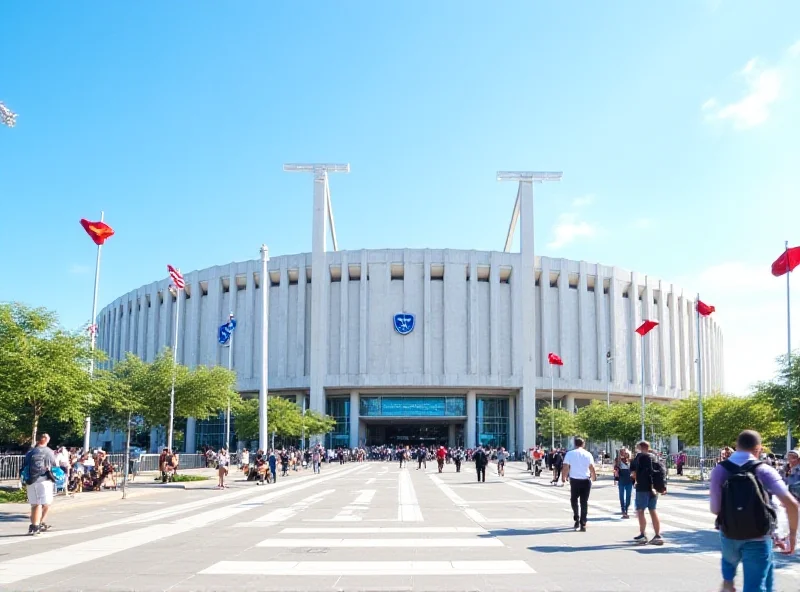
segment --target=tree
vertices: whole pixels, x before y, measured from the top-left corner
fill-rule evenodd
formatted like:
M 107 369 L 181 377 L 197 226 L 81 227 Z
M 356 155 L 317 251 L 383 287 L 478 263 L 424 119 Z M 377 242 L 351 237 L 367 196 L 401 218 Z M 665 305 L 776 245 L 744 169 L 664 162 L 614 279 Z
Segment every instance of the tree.
M 553 408 L 549 406 L 545 406 L 540 408 L 537 419 L 540 434 L 546 440 L 553 436 L 560 438 L 566 436 L 576 435 L 576 429 L 575 416 L 569 411 L 565 409 Z
M 277 396 L 271 396 L 268 400 L 268 429 L 270 434 L 274 433 L 283 438 L 290 437 L 294 438 L 302 436 L 304 427 L 307 436 L 327 433 L 335 427 L 335 420 L 327 415 L 323 415 L 311 410 L 306 410 L 305 418 L 300 408 L 293 400 Z M 240 399 L 234 405 L 234 412 L 237 435 L 244 440 L 253 440 L 259 437 L 259 404 L 258 399 Z
M 321 414 L 313 410 L 306 410 L 303 419 L 303 423 L 305 430 L 306 436 L 313 436 L 326 434 L 332 431 L 336 425 L 336 420 L 329 416 Z
M 129 414 L 140 416 L 147 426 L 167 425 L 169 418 L 169 410 L 173 368 L 172 352 L 167 348 L 158 355 L 152 363 L 145 362 L 129 352 L 125 359 L 115 365 L 110 373 L 108 391 L 111 395 L 98 411 L 102 426 L 120 428 L 127 425 Z M 226 368 L 218 366 L 211 367 L 199 366 L 191 370 L 185 366 L 179 364 L 175 369 L 175 417 L 184 418 L 190 417 L 205 418 L 215 415 L 227 407 L 229 398 L 237 400 L 238 396 L 233 389 L 236 374 Z
M 610 437 L 610 433 L 614 431 L 612 425 L 613 421 L 611 408 L 604 402 L 596 401 L 592 401 L 590 405 L 580 408 L 577 413 L 575 419 L 576 426 L 581 433 L 585 434 L 588 438 L 599 441 L 605 441 Z
M 769 401 L 761 400 L 757 397 L 738 397 L 727 395 L 712 395 L 703 398 L 704 440 L 705 445 L 716 447 L 729 446 L 734 444 L 740 432 L 746 429 L 751 429 L 760 432 L 764 440 L 770 440 L 785 432 L 779 414 Z M 677 435 L 688 445 L 699 445 L 699 402 L 697 396 L 675 402 L 668 423 L 671 432 Z
M 87 335 L 65 331 L 59 327 L 56 314 L 43 308 L 31 308 L 19 303 L 0 304 L 0 406 L 5 410 L 0 416 L 0 422 L 10 429 L 11 439 L 21 442 L 29 436 L 35 441 L 41 418 L 46 417 L 66 424 L 79 431 L 84 418 L 106 395 L 107 381 L 91 379 L 88 372 L 89 360 L 102 361 L 103 353 L 97 350 L 92 353 Z
M 768 403 L 773 406 L 784 425 L 791 426 L 793 433 L 800 433 L 800 355 L 794 354 L 791 358 L 791 366 L 788 362 L 786 354 L 777 359 L 779 370 L 776 380 L 759 382 L 755 388 L 755 400 Z M 785 426 L 782 434 L 786 433 Z

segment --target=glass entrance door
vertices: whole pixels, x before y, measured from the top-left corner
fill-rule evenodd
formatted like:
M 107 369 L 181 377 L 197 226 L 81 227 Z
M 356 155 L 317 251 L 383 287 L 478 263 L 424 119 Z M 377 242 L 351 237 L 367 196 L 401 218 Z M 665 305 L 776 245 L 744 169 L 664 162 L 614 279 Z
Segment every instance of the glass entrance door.
M 449 424 L 425 423 L 416 424 L 367 425 L 367 445 L 389 445 L 394 446 L 399 445 L 403 446 L 408 445 L 414 447 L 424 443 L 428 447 L 448 444 Z

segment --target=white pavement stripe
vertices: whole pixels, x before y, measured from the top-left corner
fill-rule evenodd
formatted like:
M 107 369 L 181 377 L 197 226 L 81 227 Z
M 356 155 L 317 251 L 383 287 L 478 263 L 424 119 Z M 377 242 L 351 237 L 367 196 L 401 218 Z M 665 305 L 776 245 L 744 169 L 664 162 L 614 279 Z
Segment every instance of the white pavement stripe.
M 459 548 L 492 547 L 502 547 L 503 543 L 499 539 L 493 538 L 395 538 L 387 539 L 365 538 L 326 538 L 322 539 L 267 539 L 257 544 L 258 547 L 279 548 L 436 548 L 455 547 Z
M 334 474 L 316 478 L 247 500 L 233 506 L 220 506 L 205 512 L 188 516 L 172 523 L 161 523 L 157 528 L 150 526 L 61 547 L 56 549 L 5 561 L 0 563 L 0 584 L 8 584 L 68 568 L 192 530 L 203 527 L 251 509 L 255 506 L 338 477 L 345 474 L 346 469 Z M 218 498 L 209 498 L 212 503 L 220 504 L 222 500 Z
M 466 534 L 487 534 L 486 529 L 479 527 L 330 527 L 311 527 L 307 528 L 303 527 L 289 527 L 281 530 L 281 534 L 453 534 L 457 533 Z
M 398 475 L 398 520 L 402 522 L 420 522 L 424 521 L 413 484 L 410 475 L 406 472 L 400 472 Z
M 330 489 L 312 495 L 286 508 L 280 508 L 272 511 L 254 520 L 235 524 L 234 527 L 269 527 L 285 521 L 306 509 L 312 505 L 320 501 L 326 496 L 334 492 L 334 489 Z
M 335 521 L 361 521 L 362 517 L 359 513 L 363 512 L 369 509 L 369 505 L 375 496 L 376 490 L 363 490 L 358 492 L 360 494 L 355 500 L 345 507 L 335 516 L 330 520 Z
M 233 500 L 263 492 L 261 489 L 249 488 L 244 490 L 207 498 L 187 503 L 172 505 L 166 508 L 143 513 L 125 518 L 75 529 L 48 532 L 47 537 L 24 537 L 0 540 L 0 545 L 17 544 L 44 540 L 76 534 L 84 534 L 98 531 L 104 529 L 130 524 L 140 524 L 155 521 L 161 522 L 177 515 L 208 506 L 224 504 Z M 282 489 L 315 479 L 315 477 L 308 475 L 291 482 L 284 481 L 268 486 L 272 489 Z M 343 470 L 331 476 L 348 474 Z
M 308 561 L 304 562 L 290 561 L 283 562 L 279 561 L 221 561 L 200 572 L 199 575 L 258 575 L 281 576 L 371 576 L 379 575 L 429 576 L 498 575 L 515 575 L 536 573 L 528 564 L 520 560 L 507 561 L 372 561 L 352 562 L 332 561 L 326 562 Z

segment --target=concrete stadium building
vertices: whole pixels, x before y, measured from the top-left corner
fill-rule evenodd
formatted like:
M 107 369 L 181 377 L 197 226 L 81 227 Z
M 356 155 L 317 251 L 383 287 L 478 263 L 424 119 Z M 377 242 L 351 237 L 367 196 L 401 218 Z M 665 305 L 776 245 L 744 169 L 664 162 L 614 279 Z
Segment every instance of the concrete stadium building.
M 535 409 L 550 402 L 551 373 L 548 352 L 559 353 L 565 365 L 552 368 L 556 400 L 570 410 L 596 399 L 639 400 L 643 382 L 647 397 L 663 400 L 684 397 L 697 390 L 696 359 L 702 363 L 703 393 L 723 389 L 723 338 L 713 318 L 702 318 L 702 352 L 697 351 L 695 298 L 668 282 L 611 266 L 533 255 L 532 183 L 521 181 L 505 251 L 427 249 L 337 250 L 325 249 L 329 224 L 335 238 L 327 175 L 315 174 L 315 211 L 312 252 L 270 258 L 267 278 L 261 277 L 261 260 L 255 259 L 185 273 L 186 288 L 176 294 L 181 300 L 178 361 L 189 366 L 227 364 L 227 350 L 217 345 L 217 329 L 232 311 L 239 320 L 232 346 L 238 392 L 257 397 L 261 378 L 261 291 L 268 288 L 268 396 L 295 397 L 298 403 L 331 415 L 338 423 L 325 442 L 330 447 L 428 441 L 471 446 L 485 442 L 521 451 L 535 443 Z M 101 310 L 98 317 L 98 344 L 114 362 L 131 352 L 148 361 L 173 341 L 176 300 L 165 277 L 121 296 Z M 188 419 L 185 431 L 187 452 L 204 443 L 219 444 L 221 421 Z M 634 331 L 644 318 L 659 321 L 659 326 L 643 339 Z M 517 218 L 521 226 L 521 252 L 508 252 Z M 162 444 L 154 429 L 151 446 Z

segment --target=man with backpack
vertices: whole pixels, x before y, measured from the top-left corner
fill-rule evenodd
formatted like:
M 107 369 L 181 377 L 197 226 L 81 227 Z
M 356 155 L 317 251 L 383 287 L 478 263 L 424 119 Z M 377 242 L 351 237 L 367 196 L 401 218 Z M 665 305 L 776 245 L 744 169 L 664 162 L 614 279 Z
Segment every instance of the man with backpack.
M 659 494 L 666 493 L 665 474 L 663 466 L 650 451 L 650 444 L 646 441 L 640 441 L 637 446 L 639 452 L 630 465 L 631 476 L 635 484 L 635 507 L 639 524 L 640 534 L 633 539 L 638 544 L 648 544 L 646 533 L 647 522 L 645 514 L 645 510 L 649 511 L 655 535 L 648 543 L 658 546 L 663 545 L 663 540 L 660 534 L 660 522 L 656 508 Z
M 51 469 L 57 466 L 54 453 L 48 446 L 50 438 L 48 434 L 43 433 L 38 436 L 36 446 L 26 453 L 24 460 L 22 472 L 26 488 L 28 501 L 31 506 L 30 523 L 28 535 L 37 535 L 51 528 L 44 521 L 54 497 L 54 477 Z
M 738 436 L 735 452 L 713 469 L 710 476 L 710 510 L 717 518 L 716 522 L 721 534 L 721 569 L 723 580 L 722 590 L 727 592 L 734 591 L 734 581 L 739 563 L 743 564 L 744 578 L 744 592 L 757 591 L 771 592 L 773 588 L 773 542 L 771 534 L 776 525 L 776 513 L 771 504 L 770 496 L 777 497 L 786 510 L 789 526 L 788 538 L 778 542 L 785 554 L 791 554 L 795 551 L 798 523 L 798 502 L 791 494 L 776 470 L 765 463 L 759 461 L 762 446 L 760 433 L 747 429 Z

